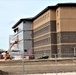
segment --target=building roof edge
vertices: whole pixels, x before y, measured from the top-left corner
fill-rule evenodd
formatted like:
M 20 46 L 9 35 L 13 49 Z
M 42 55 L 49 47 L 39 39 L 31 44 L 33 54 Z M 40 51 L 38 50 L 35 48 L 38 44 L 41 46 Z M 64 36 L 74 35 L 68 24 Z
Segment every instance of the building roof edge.
M 19 20 L 12 28 L 12 29 L 16 27 L 23 21 L 32 21 L 32 18 L 23 18 Z
M 59 7 L 76 7 L 76 3 L 58 3 L 57 5 L 53 6 L 49 6 L 47 7 L 35 16 L 36 17 L 30 18 L 24 18 L 19 20 L 12 28 L 14 28 L 19 25 L 22 21 L 33 21 L 44 13 L 50 9 L 53 10 L 55 10 Z

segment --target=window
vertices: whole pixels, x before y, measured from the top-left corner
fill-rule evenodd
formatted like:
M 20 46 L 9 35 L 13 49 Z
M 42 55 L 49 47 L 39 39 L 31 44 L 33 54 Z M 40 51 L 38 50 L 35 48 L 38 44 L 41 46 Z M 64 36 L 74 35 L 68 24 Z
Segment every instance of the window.
M 59 33 L 57 35 L 57 42 L 60 43 L 60 42 L 61 38 L 60 40 L 61 37 Z
M 14 30 L 15 33 L 19 31 L 18 30 L 20 29 L 16 28 Z
M 24 49 L 24 52 L 27 52 L 27 49 Z
M 47 17 L 46 18 L 50 17 L 49 16 L 49 11 L 46 15 Z
M 57 23 L 57 29 L 59 29 L 59 23 Z
M 58 37 L 59 39 L 59 35 L 58 33 Z
M 57 11 L 57 17 L 58 15 L 58 9 Z

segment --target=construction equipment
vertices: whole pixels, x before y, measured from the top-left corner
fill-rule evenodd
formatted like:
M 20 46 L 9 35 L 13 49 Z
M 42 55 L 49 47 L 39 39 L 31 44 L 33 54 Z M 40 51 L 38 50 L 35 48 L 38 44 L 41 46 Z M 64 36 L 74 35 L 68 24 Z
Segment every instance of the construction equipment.
M 11 58 L 9 53 L 6 53 L 4 56 L 5 61 L 6 60 L 9 59 L 13 59 Z
M 6 54 L 4 55 L 4 59 L 7 60 L 8 59 L 12 59 L 9 53 L 11 49 L 14 45 L 15 44 L 19 43 L 18 42 L 18 40 L 13 43 L 12 44 L 9 48 L 7 52 L 6 50 Z
M 19 43 L 17 42 L 19 41 L 16 41 L 13 43 L 12 44 L 9 48 L 8 51 L 9 53 L 11 49 L 14 45 L 15 44 Z

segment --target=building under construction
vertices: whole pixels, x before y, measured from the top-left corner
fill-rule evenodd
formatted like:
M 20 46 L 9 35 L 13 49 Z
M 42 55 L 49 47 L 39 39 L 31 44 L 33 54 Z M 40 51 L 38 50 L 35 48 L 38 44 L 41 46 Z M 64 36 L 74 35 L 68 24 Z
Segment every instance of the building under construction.
M 25 54 L 34 54 L 38 56 L 36 57 L 39 57 L 43 55 L 45 52 L 48 56 L 52 57 L 52 54 L 58 54 L 58 57 L 61 57 L 63 53 L 64 54 L 70 54 L 70 53 L 75 55 L 76 41 L 76 3 L 60 3 L 54 6 L 49 6 L 47 7 L 35 16 L 36 17 L 30 18 L 21 19 L 12 27 L 15 33 L 14 32 L 14 37 L 18 39 L 18 44 L 17 42 L 18 47 L 20 50 L 20 52 L 25 52 Z

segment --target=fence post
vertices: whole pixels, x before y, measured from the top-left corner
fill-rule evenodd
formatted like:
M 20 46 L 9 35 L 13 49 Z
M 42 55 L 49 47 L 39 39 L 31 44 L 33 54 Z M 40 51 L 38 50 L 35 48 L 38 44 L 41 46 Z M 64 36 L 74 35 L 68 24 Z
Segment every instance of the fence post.
M 55 58 L 56 70 L 56 75 L 58 75 L 57 68 L 57 56 L 56 55 L 58 54 L 55 54 Z
M 24 53 L 22 53 L 22 75 L 24 75 Z

